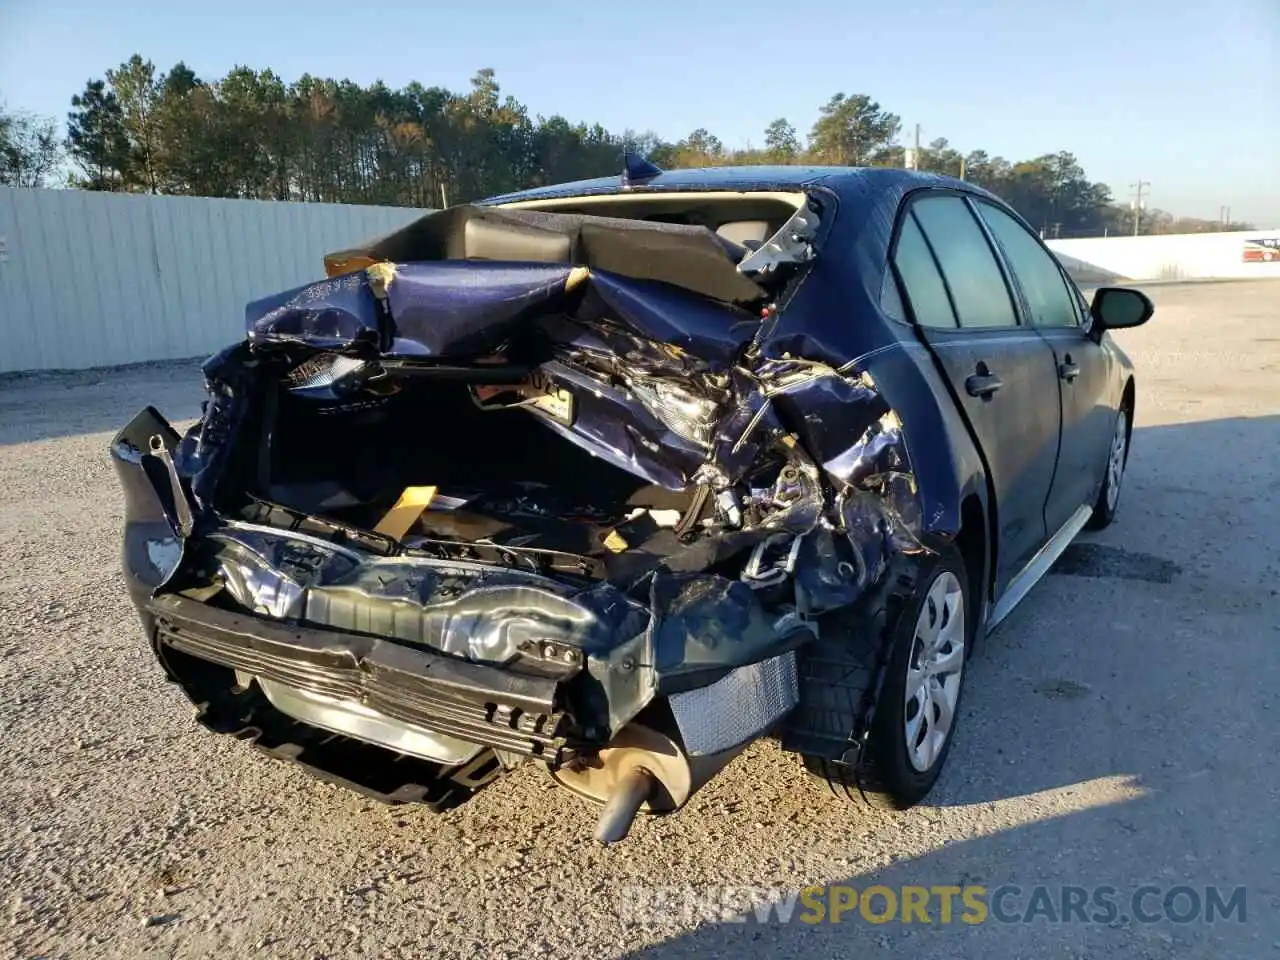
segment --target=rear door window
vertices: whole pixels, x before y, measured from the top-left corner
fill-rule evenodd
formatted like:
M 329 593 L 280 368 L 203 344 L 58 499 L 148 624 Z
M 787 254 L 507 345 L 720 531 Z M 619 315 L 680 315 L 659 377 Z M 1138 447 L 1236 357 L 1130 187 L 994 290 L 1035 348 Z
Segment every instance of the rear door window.
M 1025 227 L 1006 212 L 988 203 L 978 201 L 976 207 L 1005 253 L 1008 262 L 1021 287 L 1029 306 L 1032 322 L 1041 326 L 1066 327 L 1079 325 L 1080 317 L 1075 300 L 1070 291 L 1057 262 Z
M 912 205 L 912 211 L 937 260 L 953 302 L 961 328 L 996 328 L 1017 326 L 1017 318 L 1012 297 L 994 253 L 980 225 L 962 198 L 953 194 L 920 199 Z
M 918 325 L 927 327 L 956 328 L 957 322 L 945 285 L 934 257 L 913 215 L 909 212 L 903 220 L 894 256 L 894 264 L 911 308 L 912 315 Z

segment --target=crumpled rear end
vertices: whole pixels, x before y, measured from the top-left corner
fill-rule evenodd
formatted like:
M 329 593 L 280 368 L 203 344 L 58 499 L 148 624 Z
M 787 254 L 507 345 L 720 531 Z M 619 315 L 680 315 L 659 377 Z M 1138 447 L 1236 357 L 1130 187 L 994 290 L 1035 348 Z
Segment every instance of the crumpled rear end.
M 893 557 L 922 547 L 917 493 L 901 424 L 867 371 L 798 358 L 767 359 L 761 344 L 799 278 L 771 290 L 740 274 L 721 247 L 687 231 L 670 233 L 648 258 L 623 256 L 643 248 L 598 217 L 551 224 L 463 217 L 438 235 L 383 244 L 398 251 L 479 238 L 490 248 L 569 249 L 570 262 L 385 261 L 248 306 L 246 339 L 205 364 L 210 400 L 201 422 L 181 439 L 150 409 L 119 434 L 112 450 L 126 493 L 126 572 L 158 654 L 212 726 L 309 759 L 314 768 L 392 799 L 453 796 L 529 756 L 545 761 L 565 786 L 598 800 L 637 796 L 653 810 L 674 808 L 748 741 L 774 728 L 799 701 L 796 658 L 834 612 L 846 610 L 883 578 Z M 413 780 L 397 784 L 391 761 L 363 776 L 321 728 L 413 759 Z M 612 837 L 625 815 L 616 813 L 601 830 Z

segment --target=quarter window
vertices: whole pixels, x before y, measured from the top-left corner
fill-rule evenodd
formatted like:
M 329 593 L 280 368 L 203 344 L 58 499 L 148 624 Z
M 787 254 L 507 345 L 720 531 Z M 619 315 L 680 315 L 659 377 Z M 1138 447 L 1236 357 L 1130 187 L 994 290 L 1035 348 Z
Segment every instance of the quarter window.
M 1004 211 L 988 203 L 976 203 L 982 217 L 1001 246 L 1027 300 L 1032 320 L 1036 325 L 1057 327 L 1078 326 L 1080 317 L 1075 302 L 1056 261 L 1024 226 Z
M 1013 327 L 1017 325 L 1016 312 L 1001 270 L 985 234 L 962 198 L 952 195 L 925 198 L 913 204 L 912 211 L 936 257 L 949 291 L 961 328 Z

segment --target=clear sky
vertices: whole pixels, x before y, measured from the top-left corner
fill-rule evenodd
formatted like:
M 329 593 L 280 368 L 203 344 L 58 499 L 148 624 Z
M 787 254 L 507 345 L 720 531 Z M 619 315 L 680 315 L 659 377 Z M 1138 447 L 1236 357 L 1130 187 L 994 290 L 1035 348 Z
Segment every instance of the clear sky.
M 1280 226 L 1280 0 L 717 0 L 581 3 L 553 0 L 298 2 L 251 0 L 0 0 L 0 102 L 64 119 L 70 96 L 136 51 L 164 70 L 181 58 L 203 78 L 217 78 L 234 64 L 272 68 L 287 81 L 305 73 L 401 86 L 412 80 L 462 91 L 477 68 L 492 66 L 503 89 L 537 113 L 600 122 L 613 131 L 651 129 L 672 141 L 703 125 L 730 146 L 761 145 L 765 124 L 782 115 L 807 134 L 821 104 L 836 92 L 869 94 L 902 118 L 906 131 L 919 122 L 925 142 L 943 135 L 962 151 L 980 148 L 1012 160 L 1067 148 L 1122 201 L 1136 179 L 1150 180 L 1150 204 L 1178 214 L 1217 218 L 1221 204 L 1264 226 Z

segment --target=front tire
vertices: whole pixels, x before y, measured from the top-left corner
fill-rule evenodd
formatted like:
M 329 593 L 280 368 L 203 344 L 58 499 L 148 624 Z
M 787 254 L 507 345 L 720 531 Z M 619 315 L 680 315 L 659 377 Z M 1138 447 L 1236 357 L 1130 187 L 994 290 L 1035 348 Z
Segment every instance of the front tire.
M 1091 530 L 1100 530 L 1110 525 L 1115 519 L 1127 461 L 1130 432 L 1130 412 L 1128 406 L 1122 406 L 1117 413 L 1102 486 L 1086 527 Z
M 972 641 L 971 597 L 962 556 L 954 546 L 948 545 L 922 565 L 909 601 L 903 607 L 890 636 L 891 653 L 860 768 L 845 763 L 805 757 L 806 769 L 826 779 L 835 792 L 851 796 L 856 788 L 874 805 L 904 810 L 925 798 L 937 779 L 953 744 L 963 683 L 966 653 Z

